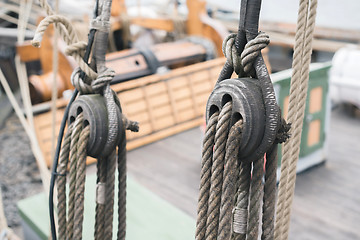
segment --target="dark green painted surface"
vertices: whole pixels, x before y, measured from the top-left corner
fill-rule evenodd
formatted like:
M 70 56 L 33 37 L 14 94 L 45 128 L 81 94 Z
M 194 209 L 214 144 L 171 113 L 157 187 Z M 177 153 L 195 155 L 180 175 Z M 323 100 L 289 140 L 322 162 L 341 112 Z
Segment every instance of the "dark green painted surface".
M 137 240 L 141 239 L 156 240 L 174 240 L 193 239 L 195 232 L 195 220 L 167 202 L 152 193 L 137 183 L 128 178 L 127 207 L 127 240 Z M 20 214 L 23 219 L 41 238 L 45 240 L 49 234 L 49 225 L 47 197 L 43 194 L 39 194 L 21 201 L 18 204 Z M 85 207 L 83 239 L 93 239 L 93 232 L 95 220 L 95 189 L 96 177 L 92 175 L 87 177 L 86 184 Z M 117 226 L 117 211 L 115 208 L 114 225 Z M 116 227 L 114 229 L 114 240 L 116 235 Z
M 325 135 L 325 126 L 327 106 L 328 86 L 328 72 L 331 66 L 331 63 L 319 63 L 311 65 L 309 77 L 308 91 L 303 126 L 300 149 L 300 158 L 308 155 L 323 147 L 324 147 Z M 292 70 L 287 70 L 278 73 L 272 74 L 272 80 L 274 84 L 277 100 L 281 108 L 284 109 L 284 99 L 289 95 L 290 87 L 291 76 Z M 322 87 L 322 106 L 321 111 L 311 114 L 309 112 L 309 102 L 310 94 L 311 90 L 318 87 Z M 320 138 L 320 142 L 312 146 L 308 146 L 307 142 L 309 131 L 309 119 L 314 120 L 319 119 L 321 123 Z M 279 155 L 278 161 L 280 166 L 281 158 L 281 146 L 279 146 Z

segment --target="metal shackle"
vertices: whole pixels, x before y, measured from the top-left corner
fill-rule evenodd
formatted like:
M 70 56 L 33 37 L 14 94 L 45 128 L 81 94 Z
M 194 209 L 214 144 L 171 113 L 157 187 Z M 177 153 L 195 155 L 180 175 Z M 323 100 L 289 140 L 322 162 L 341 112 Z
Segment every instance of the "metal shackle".
M 117 134 L 113 146 L 105 146 L 107 141 L 109 129 L 108 114 L 106 105 L 105 100 L 103 96 L 99 94 L 89 94 L 85 95 L 80 95 L 74 102 L 71 106 L 68 119 L 70 124 L 75 121 L 76 117 L 82 112 L 84 117 L 85 124 L 88 124 L 90 127 L 90 134 L 88 143 L 87 148 L 87 154 L 92 157 L 96 158 L 108 156 L 115 147 L 119 144 L 121 135 L 119 130 Z M 123 128 L 122 123 L 122 115 L 120 107 L 116 108 L 119 126 L 119 129 Z
M 241 119 L 243 120 L 243 128 L 241 144 L 239 151 L 239 155 L 240 159 L 251 159 L 252 154 L 260 144 L 264 136 L 265 124 L 265 108 L 262 95 L 261 88 L 257 82 L 259 80 L 252 78 L 241 78 L 237 79 L 227 79 L 220 82 L 216 85 L 208 100 L 206 108 L 206 120 L 208 121 L 212 114 L 217 111 L 221 111 L 222 108 L 227 102 L 232 101 L 232 107 L 231 126 L 237 121 Z

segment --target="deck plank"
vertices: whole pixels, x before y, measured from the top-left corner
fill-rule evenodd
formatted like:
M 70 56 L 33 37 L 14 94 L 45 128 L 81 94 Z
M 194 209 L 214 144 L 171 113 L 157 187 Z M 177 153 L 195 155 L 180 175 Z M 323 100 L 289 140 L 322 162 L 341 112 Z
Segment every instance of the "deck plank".
M 292 211 L 290 238 L 295 240 L 312 239 L 322 240 L 333 239 L 360 239 L 360 231 L 358 227 L 360 220 L 360 191 L 358 191 L 360 184 L 360 120 L 348 117 L 342 110 L 336 109 L 332 114 L 328 136 L 329 144 L 328 157 L 326 163 L 298 175 L 296 183 L 295 196 Z M 196 214 L 201 155 L 201 131 L 198 127 L 162 140 L 129 152 L 128 157 L 128 169 L 130 175 L 147 188 L 194 218 Z

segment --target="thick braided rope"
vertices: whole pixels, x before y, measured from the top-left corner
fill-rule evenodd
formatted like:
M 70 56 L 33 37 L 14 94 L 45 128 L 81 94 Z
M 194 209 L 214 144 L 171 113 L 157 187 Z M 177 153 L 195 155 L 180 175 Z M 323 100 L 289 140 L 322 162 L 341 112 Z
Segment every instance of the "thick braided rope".
M 231 117 L 232 109 L 232 102 L 227 102 L 223 107 L 220 113 L 218 122 L 216 127 L 215 140 L 215 144 L 214 149 L 212 170 L 210 192 L 208 208 L 207 216 L 206 231 L 206 239 L 216 239 L 218 231 L 220 209 L 222 190 L 224 163 L 226 146 L 226 142 L 228 135 Z
M 87 152 L 86 150 L 88 141 L 90 134 L 90 126 L 88 125 L 84 127 L 80 134 L 79 140 L 77 143 L 78 152 L 77 150 L 77 161 L 76 184 L 75 206 L 74 221 L 74 239 L 82 239 L 82 232 L 84 208 L 85 181 L 86 175 L 86 162 Z
M 276 226 L 276 236 L 279 236 L 279 239 L 287 239 L 289 227 L 291 206 L 293 197 L 296 177 L 296 167 L 298 159 L 301 137 L 302 126 L 306 101 L 308 78 L 309 80 L 309 67 L 311 59 L 312 45 L 313 33 L 315 25 L 316 12 L 317 4 L 317 0 L 311 0 L 310 11 L 308 14 L 309 5 L 308 1 L 300 4 L 300 8 L 305 5 L 306 14 L 300 16 L 306 19 L 305 28 L 301 38 L 299 40 L 297 47 L 301 47 L 303 51 L 300 55 L 302 59 L 302 63 L 301 66 L 297 66 L 297 71 L 299 75 L 293 75 L 292 81 L 297 82 L 297 84 L 293 87 L 291 82 L 288 122 L 292 122 L 295 127 L 292 132 L 293 136 L 284 146 L 283 153 L 283 160 L 288 159 L 287 165 L 289 166 L 287 172 L 288 174 L 286 178 L 280 180 L 286 181 L 285 186 L 280 186 L 286 189 L 286 191 L 281 188 L 282 199 L 282 213 L 276 220 L 280 222 Z M 295 88 L 295 87 L 300 84 L 300 88 Z M 280 198 L 280 187 L 279 188 L 279 200 Z M 294 58 L 299 56 L 296 56 L 294 51 Z M 278 203 L 278 209 L 280 206 Z
M 236 205 L 233 211 L 233 234 L 231 239 L 240 240 L 245 240 L 246 238 L 247 226 L 248 214 L 249 192 L 250 188 L 251 172 L 251 163 L 246 163 L 242 162 L 240 166 L 240 174 L 238 180 L 239 184 L 236 202 Z
M 114 195 L 115 181 L 116 159 L 116 150 L 114 149 L 110 155 L 103 160 L 107 160 L 106 179 L 105 200 L 105 210 L 104 229 L 104 233 L 103 238 L 106 239 L 112 239 L 113 222 L 114 202 Z
M 263 168 L 264 164 L 264 160 L 265 159 L 261 158 L 253 162 L 253 166 L 252 177 L 250 187 L 249 213 L 247 235 L 246 239 L 252 240 L 254 239 L 258 239 L 259 231 L 260 210 L 261 206 L 262 199 L 261 197 L 263 193 L 263 186 L 262 181 L 264 173 Z
M 243 71 L 243 68 L 241 62 L 240 56 L 238 54 L 235 44 L 235 40 L 237 36 L 236 32 L 231 34 L 229 34 L 224 40 L 222 46 L 222 50 L 224 55 L 227 59 L 227 63 L 232 66 L 236 74 L 240 76 Z
M 293 199 L 295 186 L 296 176 L 296 168 L 300 149 L 301 135 L 306 104 L 307 93 L 309 76 L 309 68 L 311 60 L 313 34 L 315 26 L 315 22 L 317 5 L 317 0 L 312 0 L 310 4 L 310 10 L 307 25 L 305 37 L 304 62 L 303 67 L 301 73 L 301 90 L 298 96 L 299 101 L 298 104 L 298 112 L 297 117 L 294 123 L 295 128 L 293 132 L 294 139 L 291 152 L 292 154 L 289 169 L 289 174 L 287 187 L 285 207 L 284 214 L 284 221 L 285 225 L 283 229 L 283 239 L 287 239 L 288 235 L 289 228 L 290 222 L 290 217 L 291 207 Z
M 261 240 L 274 240 L 274 232 L 275 214 L 276 192 L 276 185 L 277 177 L 276 179 L 277 163 L 277 151 L 278 145 L 274 144 L 270 150 L 266 154 L 265 178 L 264 192 L 263 201 L 262 227 L 262 233 Z
M 64 138 L 63 145 L 62 144 L 60 159 L 57 171 L 58 172 L 57 181 L 57 186 L 58 196 L 57 194 L 58 202 L 57 206 L 58 210 L 58 236 L 59 240 L 66 240 L 66 225 L 67 227 L 66 220 L 66 173 L 68 165 L 69 160 L 70 146 L 72 129 L 74 124 L 72 122 L 69 126 Z
M 80 134 L 83 127 L 83 122 L 84 120 L 83 113 L 80 113 L 76 118 L 75 120 L 73 129 L 71 134 L 70 153 L 70 161 L 69 184 L 69 197 L 68 212 L 67 235 L 67 239 L 73 239 L 74 217 L 75 200 L 76 184 L 77 151 L 77 144 L 79 140 Z
M 126 164 L 127 160 L 126 151 L 126 135 L 125 128 L 123 127 L 121 129 L 121 141 L 118 147 L 118 202 L 118 228 L 117 239 L 120 240 L 125 240 L 126 232 L 126 183 L 127 177 Z M 123 126 L 126 126 L 125 122 L 124 124 L 123 122 Z
M 243 126 L 243 120 L 241 119 L 234 124 L 231 128 L 229 134 L 226 145 L 225 167 L 224 172 L 224 179 L 222 189 L 221 204 L 219 224 L 218 235 L 218 240 L 226 240 L 230 239 L 231 234 L 232 218 L 232 211 L 234 207 L 234 197 L 236 193 L 237 189 L 236 182 L 238 180 L 240 171 L 239 170 L 239 161 L 238 156 L 240 145 L 242 128 Z
M 289 108 L 288 113 L 288 122 L 293 122 L 295 121 L 297 109 L 296 110 L 297 101 L 297 97 L 300 86 L 300 77 L 302 65 L 302 58 L 303 42 L 305 31 L 307 19 L 308 5 L 308 0 L 301 0 L 299 8 L 297 28 L 295 38 L 295 42 L 293 58 L 293 66 L 289 100 L 289 104 L 294 107 Z M 281 172 L 278 190 L 278 198 L 276 210 L 275 238 L 276 239 L 280 239 L 281 233 L 283 215 L 288 176 L 289 160 L 289 151 L 284 149 L 289 149 L 288 144 L 290 147 L 290 140 L 284 143 L 283 149 L 283 153 L 281 167 Z
M 104 188 L 106 180 L 106 161 L 103 160 L 105 159 L 99 158 L 97 162 L 97 189 L 96 193 L 97 201 L 96 199 L 95 220 L 95 226 L 94 239 L 97 240 L 101 240 L 103 235 L 104 235 L 104 228 L 105 208 L 105 203 L 106 202 L 102 201 L 103 197 L 98 195 L 103 194 L 102 188 Z
M 61 36 L 65 42 L 70 48 L 65 52 L 71 53 L 74 58 L 79 65 L 82 70 L 92 79 L 97 79 L 97 73 L 89 67 L 80 54 L 80 50 L 81 52 L 86 46 L 86 42 L 85 44 L 81 42 L 79 44 L 76 34 L 75 30 L 72 25 L 70 21 L 65 17 L 60 15 L 51 15 L 43 19 L 38 26 L 31 44 L 36 47 L 40 47 L 40 43 L 42 40 L 43 35 L 48 26 L 53 23 L 57 23 L 57 25 L 61 24 L 65 27 L 66 31 L 65 33 L 59 32 Z
M 205 239 L 207 213 L 209 196 L 211 181 L 210 182 L 211 176 L 211 169 L 212 165 L 213 151 L 215 135 L 216 127 L 218 120 L 219 112 L 217 111 L 212 115 L 208 121 L 206 128 L 205 135 L 203 142 L 202 159 L 202 164 L 200 178 L 200 184 L 198 204 L 197 220 L 196 235 L 196 240 L 200 240 Z
M 261 54 L 261 50 L 265 48 L 270 43 L 270 39 L 268 35 L 263 32 L 260 32 L 255 38 L 251 40 L 246 44 L 242 53 L 241 54 L 241 63 L 243 67 L 245 72 L 248 73 L 250 72 L 253 66 L 253 64 L 256 58 Z

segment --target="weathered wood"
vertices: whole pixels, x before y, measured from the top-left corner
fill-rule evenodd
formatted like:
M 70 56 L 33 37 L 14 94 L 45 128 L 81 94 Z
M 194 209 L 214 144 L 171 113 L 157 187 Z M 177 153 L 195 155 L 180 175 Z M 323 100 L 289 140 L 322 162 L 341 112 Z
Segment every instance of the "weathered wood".
M 341 29 L 337 29 L 321 27 L 315 27 L 314 37 L 312 46 L 314 50 L 320 51 L 331 52 L 335 52 L 341 48 L 351 43 L 359 44 L 360 40 L 360 31 L 349 30 Z M 293 48 L 294 44 L 294 39 L 296 28 L 296 24 L 284 23 L 264 22 L 260 22 L 260 29 L 268 34 L 269 34 L 271 40 L 270 45 L 280 45 L 278 46 Z M 236 32 L 238 28 L 238 24 L 233 22 L 223 22 L 223 23 L 229 31 Z
M 113 90 L 118 94 L 122 106 L 123 112 L 129 119 L 139 121 L 141 130 L 137 133 L 127 133 L 128 149 L 132 149 L 189 129 L 199 125 L 204 122 L 205 105 L 208 97 L 217 79 L 218 74 L 226 59 L 221 58 L 173 70 L 165 74 L 157 74 L 131 81 L 119 83 L 112 86 Z M 48 165 L 51 165 L 50 153 L 51 155 L 51 113 L 48 111 L 35 116 L 35 127 L 40 146 L 45 156 Z M 56 120 L 56 131 L 58 131 L 66 102 L 58 103 L 58 108 Z M 95 160 L 88 159 L 88 164 Z
M 341 110 L 337 110 L 332 113 L 328 135 L 329 150 L 327 160 L 325 164 L 302 173 L 297 176 L 295 194 L 292 210 L 291 226 L 289 239 L 295 240 L 310 239 L 324 240 L 333 239 L 359 239 L 358 223 L 360 222 L 360 194 L 358 190 L 360 183 L 360 164 L 358 160 L 360 153 L 359 142 L 360 130 L 359 119 L 349 117 Z M 195 219 L 196 213 L 201 161 L 201 140 L 203 133 L 198 127 L 137 149 L 128 153 L 128 170 L 130 175 L 147 188 L 169 202 L 187 213 Z

